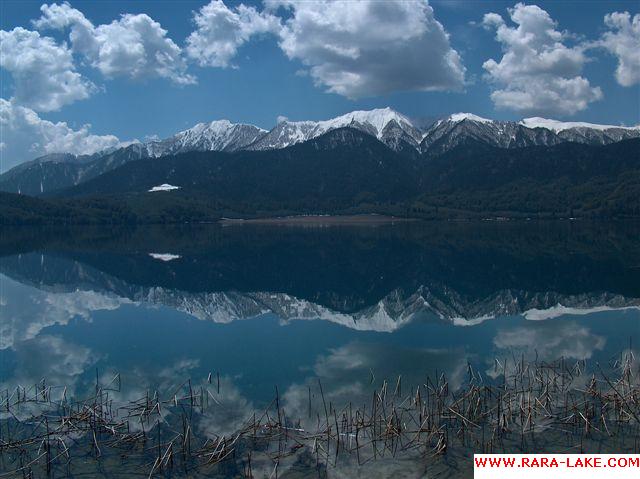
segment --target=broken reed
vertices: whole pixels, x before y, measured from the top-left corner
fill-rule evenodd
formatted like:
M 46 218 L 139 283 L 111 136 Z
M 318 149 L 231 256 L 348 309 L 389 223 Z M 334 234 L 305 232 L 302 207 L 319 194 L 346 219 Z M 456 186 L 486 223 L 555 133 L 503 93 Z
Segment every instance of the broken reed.
M 401 376 L 391 383 L 384 380 L 365 403 L 350 402 L 337 408 L 325 395 L 326 384 L 309 385 L 307 417 L 293 419 L 287 415 L 276 386 L 274 399 L 264 411 L 252 414 L 234 434 L 196 436 L 193 426 L 202 415 L 221 404 L 220 378 L 213 386 L 211 373 L 203 385 L 194 387 L 189 379 L 162 398 L 158 392 L 148 393 L 143 397 L 116 407 L 113 394 L 121 389 L 119 374 L 107 384 L 101 386 L 96 375 L 95 394 L 85 400 L 69 399 L 66 390 L 49 386 L 44 379 L 35 385 L 2 391 L 0 435 L 0 476 L 25 477 L 56 471 L 71 473 L 77 458 L 86 462 L 87 454 L 99 461 L 108 456 L 144 469 L 149 476 L 233 464 L 237 475 L 252 477 L 255 454 L 264 454 L 272 464 L 271 477 L 277 477 L 280 462 L 305 450 L 313 456 L 317 467 L 335 466 L 347 454 L 360 465 L 370 461 L 404 455 L 434 461 L 457 450 L 482 453 L 523 452 L 585 452 L 591 447 L 617 452 L 640 453 L 640 390 L 637 364 L 632 352 L 626 352 L 605 372 L 598 365 L 588 374 L 586 361 L 567 362 L 564 358 L 550 363 L 512 358 L 496 360 L 490 381 L 468 363 L 465 385 L 453 389 L 443 373 L 403 394 Z

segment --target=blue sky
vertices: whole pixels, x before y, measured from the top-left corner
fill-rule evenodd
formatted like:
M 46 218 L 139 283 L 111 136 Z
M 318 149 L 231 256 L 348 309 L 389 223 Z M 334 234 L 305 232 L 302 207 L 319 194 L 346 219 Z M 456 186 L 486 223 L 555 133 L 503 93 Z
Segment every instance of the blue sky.
M 23 37 L 3 48 L 0 95 L 5 100 L 3 116 L 33 112 L 42 123 L 36 132 L 45 136 L 35 146 L 24 139 L 35 134 L 21 130 L 18 119 L 2 132 L 3 169 L 38 154 L 66 147 L 74 152 L 94 148 L 93 137 L 111 135 L 122 141 L 167 136 L 200 122 L 223 118 L 271 129 L 279 115 L 293 120 L 329 118 L 354 110 L 389 106 L 412 117 L 434 117 L 462 111 L 500 120 L 536 116 L 599 123 L 634 125 L 640 122 L 640 93 L 637 60 L 631 50 L 639 44 L 640 21 L 638 1 L 539 1 L 526 4 L 537 9 L 519 10 L 515 2 L 436 0 L 428 2 L 434 11 L 425 13 L 424 5 L 415 5 L 416 10 L 394 11 L 398 3 L 386 2 L 387 11 L 365 18 L 363 29 L 338 40 L 332 32 L 320 31 L 312 18 L 315 12 L 298 5 L 265 5 L 261 2 L 226 2 L 215 11 L 234 12 L 249 8 L 238 31 L 233 31 L 217 17 L 204 15 L 208 1 L 161 1 L 73 2 L 38 26 L 32 22 L 41 18 L 41 2 L 3 0 L 0 4 L 0 28 L 9 35 L 19 26 L 41 38 L 50 37 L 56 45 L 67 48 L 71 64 L 65 73 L 55 66 L 26 68 L 10 56 L 25 58 Z M 136 75 L 127 72 L 126 58 L 107 57 L 112 33 L 98 34 L 99 27 L 119 20 L 122 14 L 146 14 L 164 30 L 172 65 L 181 64 L 169 73 L 148 61 Z M 540 54 L 524 59 L 514 45 L 497 39 L 500 29 L 507 37 L 518 32 L 511 16 L 517 11 L 529 15 L 532 28 L 538 28 L 539 21 L 552 21 L 558 36 L 550 54 L 562 57 L 538 77 Z M 56 98 L 34 98 L 50 88 L 51 75 L 68 75 L 70 70 L 79 92 L 65 92 Z M 70 34 L 88 21 L 101 48 L 99 57 L 83 45 L 84 37 L 74 40 Z M 351 8 L 325 17 L 337 23 L 352 13 L 357 24 L 359 12 Z M 187 38 L 197 30 L 196 14 L 205 26 L 189 51 Z M 606 25 L 605 14 L 629 12 L 627 29 L 624 17 L 612 17 Z M 422 25 L 442 32 L 411 35 L 404 32 L 419 31 Z M 51 138 L 58 130 L 67 138 L 59 144 Z M 47 67 L 54 70 L 47 78 L 36 78 Z M 493 58 L 497 67 L 490 71 L 485 62 Z M 545 95 L 557 86 L 559 98 Z M 54 27 L 64 15 L 65 27 Z M 511 59 L 502 57 L 511 49 L 515 52 Z M 615 73 L 621 62 L 625 65 L 619 76 Z M 351 46 L 360 52 L 351 58 Z M 557 81 L 572 82 L 571 89 Z M 288 31 L 278 30 L 288 23 Z

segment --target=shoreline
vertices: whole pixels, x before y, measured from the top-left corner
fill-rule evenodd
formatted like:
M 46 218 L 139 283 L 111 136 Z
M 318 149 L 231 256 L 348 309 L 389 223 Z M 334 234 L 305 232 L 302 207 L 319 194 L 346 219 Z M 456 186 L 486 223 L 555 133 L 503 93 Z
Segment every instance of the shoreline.
M 359 215 L 301 215 L 277 217 L 244 219 L 240 218 L 221 218 L 217 224 L 226 225 L 258 224 L 271 225 L 359 225 L 364 224 L 368 225 L 400 223 L 422 221 L 418 218 L 410 218 L 373 214 L 363 214 Z

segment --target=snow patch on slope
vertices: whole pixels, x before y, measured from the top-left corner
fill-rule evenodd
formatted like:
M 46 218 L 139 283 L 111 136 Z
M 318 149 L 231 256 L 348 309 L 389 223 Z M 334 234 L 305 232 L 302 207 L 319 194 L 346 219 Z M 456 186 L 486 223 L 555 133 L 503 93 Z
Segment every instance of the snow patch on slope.
M 172 254 L 168 253 L 149 253 L 149 256 L 155 259 L 166 262 L 174 260 L 181 258 L 181 255 Z
M 180 189 L 180 187 L 165 183 L 160 185 L 152 187 L 152 188 L 147 191 L 151 192 L 168 191 Z

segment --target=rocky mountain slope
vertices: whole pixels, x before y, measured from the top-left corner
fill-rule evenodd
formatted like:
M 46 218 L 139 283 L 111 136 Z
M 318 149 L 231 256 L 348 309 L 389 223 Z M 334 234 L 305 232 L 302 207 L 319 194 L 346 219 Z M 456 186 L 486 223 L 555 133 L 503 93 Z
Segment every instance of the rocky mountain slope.
M 243 124 L 234 124 L 227 120 L 219 120 L 208 123 L 200 123 L 191 128 L 164 140 L 147 142 L 144 146 L 149 157 L 157 157 L 192 151 L 220 151 L 231 152 L 245 149 L 268 132 L 253 125 Z

